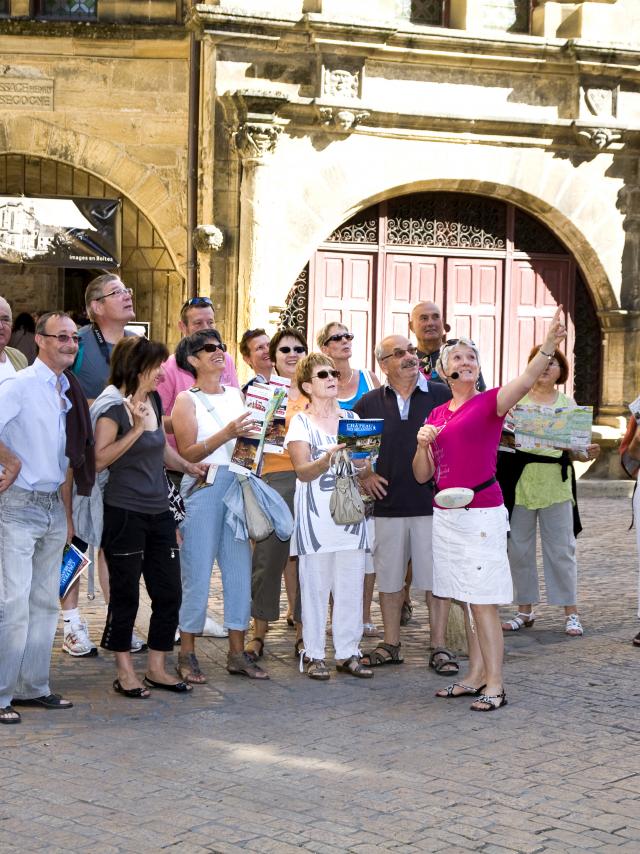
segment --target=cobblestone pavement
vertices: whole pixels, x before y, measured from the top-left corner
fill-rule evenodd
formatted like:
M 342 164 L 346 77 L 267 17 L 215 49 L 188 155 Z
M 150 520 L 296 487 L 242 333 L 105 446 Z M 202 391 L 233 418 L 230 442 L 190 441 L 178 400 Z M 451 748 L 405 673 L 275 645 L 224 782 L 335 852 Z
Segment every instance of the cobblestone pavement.
M 0 799 L 0 851 L 95 852 L 279 852 L 430 852 L 434 851 L 543 852 L 640 850 L 639 651 L 629 643 L 636 630 L 637 565 L 628 499 L 589 498 L 582 505 L 585 530 L 579 540 L 582 615 L 587 634 L 580 640 L 565 637 L 560 609 L 544 606 L 535 627 L 507 638 L 506 677 L 509 705 L 499 712 L 482 715 L 469 712 L 469 699 L 437 701 L 433 692 L 446 682 L 426 668 L 426 611 L 418 603 L 413 624 L 403 630 L 404 666 L 377 670 L 373 680 L 365 681 L 334 673 L 329 683 L 314 683 L 298 673 L 293 656 L 293 633 L 281 620 L 269 634 L 264 661 L 272 679 L 264 685 L 226 675 L 225 640 L 202 639 L 198 651 L 211 681 L 185 697 L 157 692 L 147 701 L 125 699 L 112 692 L 113 662 L 107 653 L 96 659 L 71 660 L 56 649 L 51 686 L 76 702 L 72 712 L 24 709 L 22 725 L 0 728 L 2 795 Z M 87 611 L 94 639 L 99 638 L 103 609 L 98 601 Z

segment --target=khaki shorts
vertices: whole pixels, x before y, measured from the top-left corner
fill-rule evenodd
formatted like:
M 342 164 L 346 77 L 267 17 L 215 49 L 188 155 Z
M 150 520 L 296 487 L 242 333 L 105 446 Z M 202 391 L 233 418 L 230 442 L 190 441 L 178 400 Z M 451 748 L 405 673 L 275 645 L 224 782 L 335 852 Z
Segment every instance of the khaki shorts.
M 419 590 L 433 590 L 432 528 L 432 516 L 397 517 L 375 517 L 375 544 L 373 550 L 373 558 L 379 592 L 387 593 L 399 592 L 403 588 L 409 559 L 411 559 L 413 576 L 412 587 Z

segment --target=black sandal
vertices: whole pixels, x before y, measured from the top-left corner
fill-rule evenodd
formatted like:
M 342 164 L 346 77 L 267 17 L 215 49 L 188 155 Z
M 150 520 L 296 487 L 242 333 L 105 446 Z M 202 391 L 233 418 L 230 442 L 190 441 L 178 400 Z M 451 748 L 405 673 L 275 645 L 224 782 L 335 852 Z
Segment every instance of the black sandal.
M 444 699 L 448 699 L 466 696 L 480 696 L 486 686 L 482 685 L 478 689 L 458 682 L 455 682 L 441 689 L 435 693 L 435 697 Z M 453 693 L 456 688 L 463 689 L 458 693 Z
M 395 645 L 384 643 L 379 643 L 374 649 L 369 652 L 365 652 L 362 658 L 368 660 L 362 662 L 365 667 L 375 667 L 387 665 L 399 665 L 405 662 L 400 653 L 401 643 Z
M 438 647 L 433 650 L 429 659 L 428 666 L 434 670 L 439 675 L 447 676 L 456 675 L 459 671 L 459 665 L 455 655 L 449 650 L 443 647 Z M 445 659 L 439 661 L 438 658 Z
M 346 673 L 359 678 L 372 678 L 375 674 L 369 669 L 361 664 L 356 655 L 354 655 L 345 660 L 340 664 L 336 663 L 336 670 L 339 672 Z
M 507 701 L 504 689 L 497 695 L 480 694 L 475 702 L 470 707 L 471 711 L 482 712 L 492 712 L 507 705 Z M 481 703 L 485 704 L 485 708 L 478 707 L 475 703 Z
M 115 692 L 129 698 L 147 699 L 151 696 L 151 692 L 146 688 L 142 687 L 138 687 L 131 689 L 125 689 L 121 684 L 119 678 L 113 681 L 113 688 Z
M 19 724 L 21 721 L 21 715 L 10 705 L 0 708 L 0 724 Z

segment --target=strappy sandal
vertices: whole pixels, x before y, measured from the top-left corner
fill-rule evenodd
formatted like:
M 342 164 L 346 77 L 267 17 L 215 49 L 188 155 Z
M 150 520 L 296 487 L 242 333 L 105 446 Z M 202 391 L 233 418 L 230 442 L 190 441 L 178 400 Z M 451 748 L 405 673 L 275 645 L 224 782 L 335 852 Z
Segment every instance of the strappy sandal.
M 507 701 L 504 688 L 499 695 L 494 695 L 480 694 L 477 699 L 470 707 L 471 711 L 482 712 L 489 712 L 497 710 L 507 705 Z M 477 703 L 483 703 L 487 707 L 483 708 L 478 706 Z
M 435 693 L 436 698 L 448 699 L 466 696 L 480 696 L 486 686 L 482 685 L 478 689 L 458 682 L 454 682 L 443 689 L 441 689 Z M 456 688 L 462 689 L 458 693 L 454 693 Z
M 566 617 L 565 633 L 569 636 L 578 637 L 583 635 L 584 631 L 578 614 L 574 613 Z
M 207 678 L 201 669 L 195 653 L 178 653 L 178 662 L 175 668 L 176 672 L 184 682 L 192 684 L 206 684 Z
M 327 681 L 330 677 L 330 673 L 326 665 L 324 660 L 314 659 L 310 661 L 310 662 L 307 668 L 307 674 L 309 678 L 321 681 Z
M 244 652 L 255 662 L 259 659 L 263 657 L 264 649 L 264 640 L 259 637 L 255 637 L 246 643 Z M 253 644 L 258 644 L 259 646 L 257 651 L 248 647 Z
M 525 613 L 519 612 L 510 620 L 501 624 L 503 632 L 516 632 L 523 628 L 528 628 L 533 626 L 536 615 L 532 610 L 529 614 Z
M 438 647 L 433 650 L 429 659 L 428 666 L 434 670 L 436 674 L 445 676 L 456 675 L 459 671 L 459 664 L 454 653 L 443 647 Z
M 336 670 L 342 673 L 346 673 L 359 678 L 372 678 L 374 674 L 372 670 L 362 665 L 355 654 L 349 658 L 345 660 L 340 664 L 336 663 Z
M 401 644 L 394 645 L 385 643 L 379 643 L 374 649 L 369 652 L 364 653 L 362 663 L 367 667 L 375 667 L 387 665 L 399 665 L 405 662 L 400 653 Z
M 269 680 L 268 674 L 257 665 L 245 651 L 239 653 L 229 653 L 227 657 L 227 671 L 232 675 L 240 675 L 257 680 Z
M 11 705 L 0 708 L 0 724 L 19 724 L 21 721 L 21 715 Z
M 294 648 L 294 658 L 298 659 L 302 650 L 304 646 L 304 642 L 303 638 L 299 638 L 295 643 Z M 303 657 L 303 663 L 308 664 L 312 661 L 306 654 Z

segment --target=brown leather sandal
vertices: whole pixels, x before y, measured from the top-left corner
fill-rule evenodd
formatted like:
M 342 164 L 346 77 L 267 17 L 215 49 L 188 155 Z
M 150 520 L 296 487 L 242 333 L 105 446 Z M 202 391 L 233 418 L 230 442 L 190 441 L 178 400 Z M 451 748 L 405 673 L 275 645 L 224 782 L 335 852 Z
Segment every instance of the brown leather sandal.
M 238 653 L 229 653 L 227 657 L 227 671 L 232 675 L 240 675 L 257 680 L 269 680 L 268 674 L 257 665 L 245 651 Z
M 175 668 L 176 672 L 185 683 L 192 684 L 206 684 L 207 678 L 201 669 L 195 653 L 184 653 L 180 652 L 178 655 L 178 662 Z

